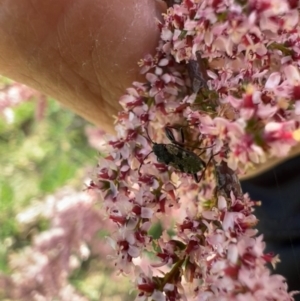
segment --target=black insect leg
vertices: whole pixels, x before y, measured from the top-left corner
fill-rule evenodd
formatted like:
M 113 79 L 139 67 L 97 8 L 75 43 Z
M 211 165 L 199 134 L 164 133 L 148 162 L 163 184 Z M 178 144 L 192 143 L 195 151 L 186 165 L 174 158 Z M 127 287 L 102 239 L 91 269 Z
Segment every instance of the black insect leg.
M 154 143 L 151 138 L 150 139 L 149 133 L 146 127 L 145 126 L 145 130 L 148 138 L 151 142 L 153 145 Z
M 198 176 L 196 172 L 194 175 L 193 173 L 193 176 L 195 180 L 196 183 L 199 183 L 201 178 L 201 176 L 199 180 Z M 201 175 L 202 175 L 202 174 L 201 173 Z
M 148 153 L 145 157 L 140 165 L 138 170 L 138 174 L 140 174 L 140 170 L 144 162 L 151 153 L 153 153 L 153 151 L 152 151 Z
M 181 142 L 176 141 L 176 140 L 173 133 L 171 129 L 173 128 L 177 130 L 178 130 L 178 128 L 170 126 L 166 126 L 165 129 L 166 136 L 167 136 L 170 141 L 174 144 L 178 145 L 182 147 L 187 147 L 201 150 L 205 150 L 213 147 L 216 144 L 214 144 L 210 146 L 200 148 L 198 147 L 194 147 L 189 145 L 185 145 L 184 143 L 185 141 L 183 128 L 182 126 L 179 128 L 181 140 Z M 202 154 L 205 152 L 201 153 Z
M 199 178 L 197 174 L 193 174 L 194 178 L 197 184 L 198 183 L 199 183 L 202 179 L 204 175 L 207 168 L 207 165 L 203 170 Z
M 170 127 L 166 127 L 165 130 L 166 135 L 169 140 L 174 144 L 177 144 L 177 142 L 172 131 L 171 131 Z
M 176 140 L 173 133 L 171 129 L 172 127 L 169 126 L 165 128 L 165 131 L 166 135 L 170 141 L 174 144 L 182 146 L 184 145 L 184 133 L 182 127 L 180 127 L 180 132 L 181 142 L 176 141 Z
M 184 133 L 182 127 L 180 129 L 181 139 L 181 143 L 184 144 Z
M 198 148 L 200 147 L 195 147 L 195 149 L 204 150 L 211 148 L 215 146 L 215 144 L 205 147 L 204 147 Z M 206 151 L 202 152 L 201 153 L 199 156 L 200 156 Z
M 214 157 L 215 156 L 219 154 L 219 152 L 216 153 L 211 155 L 207 163 L 206 163 L 204 168 L 199 178 L 198 179 L 198 175 L 197 174 L 193 174 L 194 178 L 197 183 L 199 183 L 203 177 L 207 168 Z

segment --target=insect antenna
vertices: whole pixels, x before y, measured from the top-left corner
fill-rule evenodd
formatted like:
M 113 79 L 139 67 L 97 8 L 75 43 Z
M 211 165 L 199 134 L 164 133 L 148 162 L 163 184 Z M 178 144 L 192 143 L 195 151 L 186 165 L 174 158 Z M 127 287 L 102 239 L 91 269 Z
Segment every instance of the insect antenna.
M 203 177 L 210 163 L 214 157 L 220 153 L 221 152 L 217 152 L 217 153 L 211 155 L 207 163 L 206 163 L 204 168 L 200 176 L 200 177 L 199 179 L 196 175 L 195 179 L 197 183 L 199 183 Z
M 155 151 L 150 151 L 144 158 L 142 162 L 139 167 L 138 172 L 140 175 L 140 170 L 144 162 L 148 157 L 150 154 L 154 152 Z M 146 127 L 144 128 L 146 132 L 148 138 L 152 144 L 156 144 L 150 137 L 149 133 L 147 128 Z
M 205 152 L 205 150 L 211 148 L 215 146 L 215 144 L 210 145 L 205 147 L 195 147 L 195 149 L 198 149 L 204 151 L 200 153 L 199 156 L 203 155 Z M 217 155 L 216 153 L 215 155 Z
M 190 145 L 186 144 L 185 141 L 183 129 L 183 126 L 180 126 L 179 128 L 181 140 L 181 142 L 177 141 L 176 140 L 171 130 L 172 129 L 178 130 L 178 128 L 177 127 L 168 125 L 168 126 L 165 127 L 165 132 L 168 139 L 174 144 L 178 145 L 182 147 L 189 147 L 194 149 L 205 150 L 211 148 L 215 146 L 215 144 L 205 147 L 197 147 Z M 205 152 L 201 153 L 202 154 Z
M 145 130 L 148 138 L 150 140 L 152 144 L 156 144 L 150 137 L 149 133 L 147 128 L 145 126 Z
M 138 172 L 140 175 L 140 170 L 144 162 L 151 153 L 153 153 L 153 151 L 152 151 L 148 153 L 144 158 L 142 162 L 139 167 Z

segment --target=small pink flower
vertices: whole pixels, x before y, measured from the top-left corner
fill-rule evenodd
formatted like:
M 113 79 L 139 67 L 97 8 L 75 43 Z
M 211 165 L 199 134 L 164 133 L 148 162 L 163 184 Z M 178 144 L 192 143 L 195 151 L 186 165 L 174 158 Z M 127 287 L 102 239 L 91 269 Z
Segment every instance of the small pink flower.
M 203 1 L 185 0 L 180 4 L 170 8 L 164 16 L 164 23 L 160 23 L 161 38 L 155 55 L 146 57 L 140 63 L 146 78 L 146 83 L 134 83 L 121 100 L 124 112 L 118 115 L 116 129 L 119 137 L 110 139 L 110 154 L 99 164 L 98 175 L 92 186 L 102 190 L 108 215 L 118 228 L 114 239 L 117 266 L 121 272 L 130 270 L 134 259 L 148 252 L 156 255 L 157 261 L 149 263 L 148 274 L 137 272 L 138 300 L 188 300 L 192 293 L 197 300 L 265 300 L 270 296 L 282 300 L 289 300 L 290 296 L 280 277 L 273 277 L 280 290 L 269 284 L 272 277 L 266 267 L 266 262 L 276 262 L 277 258 L 264 253 L 264 244 L 255 227 L 258 221 L 253 213 L 253 208 L 258 202 L 252 201 L 248 195 L 237 196 L 232 192 L 229 199 L 220 183 L 225 181 L 218 171 L 221 162 L 236 171 L 236 176 L 245 171 L 254 164 L 264 162 L 268 156 L 284 156 L 295 143 L 293 134 L 300 124 L 295 118 L 299 112 L 298 103 L 300 96 L 300 76 L 297 67 L 300 61 L 300 54 L 297 10 L 286 1 L 281 5 L 279 0 L 264 1 L 254 0 L 244 4 L 233 1 Z M 183 172 L 185 162 L 184 155 L 187 150 L 196 154 L 208 165 L 199 184 L 194 182 L 187 172 Z M 208 76 L 207 87 L 196 93 L 191 92 L 191 79 L 185 69 L 192 59 L 202 64 L 201 72 Z M 154 143 L 169 143 L 169 148 L 163 155 L 165 164 L 157 161 L 156 155 L 150 153 Z M 186 142 L 182 144 L 168 140 L 164 128 L 174 125 L 175 140 L 181 136 L 179 128 L 181 124 Z M 157 220 L 161 221 L 162 233 L 159 238 L 151 238 L 148 232 Z M 154 277 L 151 270 L 162 265 L 165 270 Z M 176 220 L 176 228 L 172 224 L 172 215 Z M 184 274 L 186 283 L 181 280 Z M 229 176 L 229 181 L 235 181 Z

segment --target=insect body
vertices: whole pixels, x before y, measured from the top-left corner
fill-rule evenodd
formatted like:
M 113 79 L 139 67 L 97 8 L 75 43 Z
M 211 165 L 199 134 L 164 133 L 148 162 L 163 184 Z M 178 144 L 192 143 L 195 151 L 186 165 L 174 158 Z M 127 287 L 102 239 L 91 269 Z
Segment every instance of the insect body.
M 208 88 L 207 82 L 209 78 L 208 77 L 206 68 L 205 63 L 201 57 L 201 55 L 199 51 L 198 52 L 197 50 L 196 55 L 197 60 L 190 60 L 188 63 L 187 67 L 190 79 L 191 79 L 192 88 L 193 92 L 197 94 L 202 88 Z
M 145 160 L 152 152 L 157 156 L 157 161 L 173 167 L 185 173 L 193 175 L 196 182 L 199 183 L 206 169 L 207 164 L 196 154 L 193 152 L 184 148 L 184 139 L 182 129 L 181 132 L 182 143 L 177 142 L 170 128 L 165 129 L 167 136 L 172 143 L 170 144 L 165 144 L 153 142 L 150 138 L 147 131 L 148 137 L 153 144 L 152 151 L 143 159 Z M 197 173 L 203 171 L 199 179 Z M 139 170 L 140 170 L 143 163 L 141 163 Z
M 197 183 L 201 180 L 198 179 L 197 173 L 202 170 L 206 167 L 206 163 L 199 157 L 194 153 L 179 146 L 175 144 L 163 144 L 153 143 L 153 151 L 157 158 L 157 161 L 174 167 L 182 172 L 193 175 Z

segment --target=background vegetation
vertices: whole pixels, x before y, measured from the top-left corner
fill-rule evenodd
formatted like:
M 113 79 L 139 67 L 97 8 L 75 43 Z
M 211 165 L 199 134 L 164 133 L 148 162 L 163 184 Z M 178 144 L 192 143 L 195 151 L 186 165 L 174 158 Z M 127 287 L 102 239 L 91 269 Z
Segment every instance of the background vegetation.
M 14 117 L 9 121 L 3 113 L 0 119 L 0 226 L 0 272 L 8 275 L 12 272 L 8 264 L 10 255 L 31 244 L 32 235 L 37 231 L 41 232 L 47 229 L 49 221 L 45 220 L 37 220 L 35 225 L 29 229 L 21 227 L 15 217 L 37 200 L 42 201 L 46 197 L 67 186 L 80 192 L 84 189 L 84 179 L 92 172 L 97 161 L 98 151 L 89 146 L 85 133 L 86 121 L 63 108 L 52 99 L 47 99 L 44 104 L 43 118 L 37 118 L 38 101 L 31 97 L 29 101 L 20 101 L 17 106 L 9 108 Z M 123 278 L 112 276 L 112 270 L 106 265 L 107 259 L 100 260 L 98 258 L 86 260 L 73 274 L 70 281 L 89 300 L 125 300 L 131 297 L 127 296 L 128 284 Z M 10 83 L 6 78 L 1 78 L 2 91 Z M 4 105 L 3 92 L 0 98 L 0 107 Z

